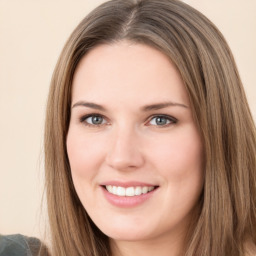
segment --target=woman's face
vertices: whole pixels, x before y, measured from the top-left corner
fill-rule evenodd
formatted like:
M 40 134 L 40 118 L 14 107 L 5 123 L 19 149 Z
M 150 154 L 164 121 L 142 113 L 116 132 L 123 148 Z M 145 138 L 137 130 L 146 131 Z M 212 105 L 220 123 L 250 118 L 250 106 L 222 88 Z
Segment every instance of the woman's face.
M 159 239 L 180 235 L 185 232 L 202 190 L 203 182 L 203 172 L 202 165 L 203 161 L 202 144 L 198 129 L 193 119 L 189 99 L 182 80 L 177 70 L 167 57 L 159 51 L 146 45 L 129 43 L 124 41 L 110 45 L 100 45 L 89 52 L 80 62 L 74 76 L 72 94 L 72 107 L 70 125 L 67 138 L 67 148 L 74 185 L 77 193 L 85 209 L 95 224 L 108 236 L 116 240 L 138 240 Z

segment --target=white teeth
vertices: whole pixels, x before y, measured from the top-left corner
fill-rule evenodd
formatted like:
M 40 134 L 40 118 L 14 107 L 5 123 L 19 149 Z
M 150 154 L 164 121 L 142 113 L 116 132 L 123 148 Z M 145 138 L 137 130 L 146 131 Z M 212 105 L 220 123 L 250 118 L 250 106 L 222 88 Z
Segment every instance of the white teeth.
M 144 194 L 148 192 L 148 188 L 144 186 L 142 189 L 142 193 Z
M 126 194 L 126 189 L 123 187 L 117 187 L 117 192 L 116 190 L 117 195 L 121 196 L 125 196 Z
M 113 193 L 113 187 L 111 185 L 107 185 L 106 188 L 110 193 Z
M 135 190 L 135 195 L 141 195 L 142 191 L 141 187 L 136 187 Z
M 134 196 L 135 195 L 134 188 L 133 187 L 129 187 L 125 189 L 125 195 L 128 196 Z
M 152 186 L 150 187 L 149 188 L 149 192 L 155 189 L 154 188 L 153 186 Z
M 154 186 L 145 186 L 141 187 L 139 186 L 135 187 L 131 187 L 125 188 L 120 186 L 116 187 L 118 186 L 107 185 L 106 188 L 109 193 L 120 196 L 125 196 L 129 197 L 136 196 L 143 194 L 145 194 L 153 190 L 154 190 Z

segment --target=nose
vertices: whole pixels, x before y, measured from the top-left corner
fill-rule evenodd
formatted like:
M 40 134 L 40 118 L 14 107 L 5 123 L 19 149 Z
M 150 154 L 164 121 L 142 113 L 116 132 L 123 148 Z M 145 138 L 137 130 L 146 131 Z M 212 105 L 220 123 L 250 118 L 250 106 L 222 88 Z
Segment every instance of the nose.
M 144 157 L 140 146 L 141 142 L 138 134 L 133 131 L 129 130 L 122 130 L 118 131 L 113 137 L 109 147 L 108 148 L 106 159 L 106 163 L 111 167 L 117 170 L 123 171 L 130 170 L 134 170 L 140 167 L 144 164 Z

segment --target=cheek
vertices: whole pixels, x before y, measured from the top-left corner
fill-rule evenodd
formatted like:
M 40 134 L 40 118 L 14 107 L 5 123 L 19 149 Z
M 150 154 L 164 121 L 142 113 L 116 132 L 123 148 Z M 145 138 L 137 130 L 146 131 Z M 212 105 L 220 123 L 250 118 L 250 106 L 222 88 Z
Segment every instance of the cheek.
M 177 132 L 172 134 L 171 136 L 167 136 L 160 139 L 151 147 L 151 154 L 150 158 L 154 159 L 154 163 L 159 166 L 159 169 L 163 171 L 167 176 L 172 175 L 179 177 L 188 173 L 195 172 L 199 171 L 201 174 L 203 159 L 203 152 L 201 140 L 197 130 L 194 126 L 187 126 Z
M 100 139 L 95 140 L 92 136 L 86 136 L 80 131 L 76 129 L 70 129 L 68 134 L 66 143 L 69 162 L 70 164 L 72 178 L 76 192 L 82 203 L 85 209 L 95 209 L 97 200 L 91 195 L 97 188 L 96 178 L 98 174 L 102 164 L 103 154 L 102 150 L 104 149 L 103 145 L 103 141 Z
M 166 185 L 167 183 L 168 190 L 167 197 L 173 196 L 173 202 L 180 204 L 180 202 L 191 205 L 189 201 L 193 204 L 197 199 L 202 190 L 203 184 L 203 149 L 200 137 L 197 130 L 194 126 L 187 126 L 175 133 L 161 140 L 159 140 L 155 149 L 151 154 L 151 158 L 155 167 L 164 178 Z
M 87 180 L 92 180 L 97 173 L 97 170 L 99 170 L 102 163 L 104 153 L 103 152 L 104 146 L 104 142 L 100 139 L 95 140 L 95 138 L 93 139 L 88 136 L 84 136 L 83 134 L 79 134 L 79 131 L 74 131 L 70 130 L 68 134 L 67 139 L 67 150 L 72 176 L 75 182 L 77 178 L 82 181 Z
M 164 187 L 166 187 L 166 193 L 164 193 L 162 200 L 163 209 L 163 214 L 167 219 L 169 213 L 172 212 L 172 216 L 176 224 L 190 214 L 192 210 L 196 206 L 203 188 L 203 180 L 204 176 L 203 171 L 203 152 L 201 139 L 196 129 L 188 128 L 180 131 L 174 135 L 167 138 L 163 141 L 159 141 L 159 143 L 151 156 L 154 160 L 154 166 L 162 176 L 164 180 Z

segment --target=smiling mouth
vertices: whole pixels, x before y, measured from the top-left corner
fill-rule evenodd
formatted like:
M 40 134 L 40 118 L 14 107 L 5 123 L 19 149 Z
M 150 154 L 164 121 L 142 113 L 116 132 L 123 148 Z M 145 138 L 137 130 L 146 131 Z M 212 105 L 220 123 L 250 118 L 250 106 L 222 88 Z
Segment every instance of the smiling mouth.
M 115 186 L 109 185 L 104 186 L 104 188 L 111 194 L 123 197 L 129 197 L 140 196 L 140 195 L 149 193 L 154 190 L 158 188 L 158 186 L 143 186 L 129 187 Z

